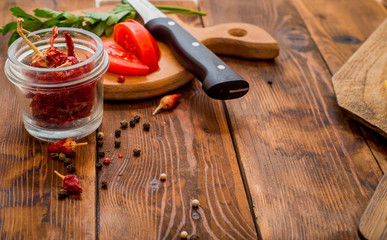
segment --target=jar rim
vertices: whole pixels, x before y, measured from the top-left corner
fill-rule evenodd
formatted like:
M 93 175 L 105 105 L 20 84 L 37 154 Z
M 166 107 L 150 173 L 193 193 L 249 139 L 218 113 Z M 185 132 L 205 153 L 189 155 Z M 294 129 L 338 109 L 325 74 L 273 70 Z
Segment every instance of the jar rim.
M 90 36 L 97 44 L 95 53 L 89 58 L 77 64 L 61 68 L 61 71 L 65 71 L 70 70 L 84 66 L 96 60 L 104 51 L 103 47 L 103 43 L 101 39 L 95 34 L 91 32 L 82 29 L 65 27 L 59 27 L 57 31 L 66 32 L 64 31 L 78 32 Z M 16 48 L 23 40 L 21 37 L 11 44 L 8 50 L 8 57 L 11 62 L 19 67 L 25 68 L 27 70 L 32 70 L 38 72 L 55 72 L 59 70 L 55 68 L 39 68 L 30 66 L 23 63 L 18 60 L 15 55 Z M 51 32 L 52 30 L 51 28 L 47 28 L 32 32 L 26 36 L 28 37 L 46 32 Z

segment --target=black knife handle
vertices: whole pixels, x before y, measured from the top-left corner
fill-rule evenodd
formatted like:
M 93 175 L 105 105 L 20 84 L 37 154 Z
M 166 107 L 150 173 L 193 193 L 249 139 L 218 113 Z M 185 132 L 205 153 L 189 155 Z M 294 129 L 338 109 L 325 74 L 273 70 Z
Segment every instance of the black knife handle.
M 144 25 L 150 32 L 154 36 L 159 40 L 167 44 L 179 62 L 197 78 L 202 82 L 202 88 L 211 98 L 218 99 L 231 99 L 238 98 L 246 94 L 249 88 L 248 82 L 235 72 L 206 47 L 180 26 L 173 20 L 169 18 L 157 18 L 151 20 Z

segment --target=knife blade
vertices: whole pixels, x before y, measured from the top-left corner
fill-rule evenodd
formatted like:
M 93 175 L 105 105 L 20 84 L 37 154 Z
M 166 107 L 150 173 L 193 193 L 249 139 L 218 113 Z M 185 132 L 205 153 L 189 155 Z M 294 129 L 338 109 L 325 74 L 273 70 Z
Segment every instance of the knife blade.
M 209 97 L 222 100 L 239 98 L 245 95 L 249 89 L 249 83 L 242 78 L 239 74 L 234 71 L 225 63 L 172 19 L 168 17 L 147 0 L 127 0 L 137 11 L 144 21 L 146 27 L 154 37 L 168 45 L 174 55 L 178 61 L 198 79 L 202 82 L 202 88 Z

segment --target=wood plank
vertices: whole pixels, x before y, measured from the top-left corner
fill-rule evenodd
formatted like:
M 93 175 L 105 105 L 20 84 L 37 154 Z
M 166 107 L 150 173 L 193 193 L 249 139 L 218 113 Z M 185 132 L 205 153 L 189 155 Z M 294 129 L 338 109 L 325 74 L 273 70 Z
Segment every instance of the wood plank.
M 54 169 L 64 173 L 66 172 L 62 162 L 48 158 L 47 143 L 34 139 L 24 130 L 19 109 L 11 85 L 6 79 L 3 68 L 6 58 L 8 37 L 4 37 L 0 44 L 1 53 L 0 60 L 0 70 L 3 81 L 0 81 L 0 107 L 2 111 L 0 118 L 0 226 L 0 239 L 96 239 L 95 182 L 95 133 L 83 140 L 89 141 L 89 145 L 78 150 L 74 163 L 83 185 L 84 191 L 80 198 L 73 197 L 63 200 L 58 200 L 57 194 L 62 185 L 62 181 L 53 174 Z M 29 10 L 37 6 L 44 6 L 57 9 L 66 4 L 75 7 L 80 6 L 81 3 L 68 4 L 73 1 L 63 1 L 57 6 L 54 1 L 34 1 L 35 6 L 25 1 L 1 1 L 0 6 L 1 15 L 0 24 L 2 26 L 13 19 L 8 9 L 14 4 Z M 92 1 L 82 1 L 83 7 L 89 7 Z
M 370 202 L 360 220 L 359 229 L 362 235 L 367 239 L 372 240 L 383 239 L 387 239 L 387 173 L 385 173 L 376 190 Z
M 200 1 L 202 10 L 213 13 L 204 19 L 204 24 L 208 26 L 227 21 L 243 21 L 257 25 L 270 33 L 279 43 L 281 51 L 275 62 L 249 62 L 225 57 L 226 62 L 250 82 L 251 90 L 243 99 L 226 103 L 235 141 L 254 205 L 256 220 L 263 239 L 275 238 L 312 239 L 318 238 L 337 239 L 358 239 L 357 227 L 360 217 L 382 174 L 356 124 L 343 114 L 337 105 L 328 70 L 293 4 L 298 1 L 267 1 L 229 0 L 226 5 L 211 1 Z
M 183 96 L 175 109 L 151 116 L 152 112 L 158 104 L 159 98 L 146 101 L 126 102 L 105 102 L 104 119 L 101 129 L 105 133 L 104 143 L 101 149 L 111 159 L 111 163 L 103 168 L 99 176 L 99 182 L 107 181 L 108 185 L 107 190 L 99 189 L 100 202 L 99 207 L 100 239 L 176 239 L 182 230 L 186 230 L 192 240 L 194 235 L 202 239 L 256 239 L 257 236 L 227 125 L 222 102 L 209 99 L 200 88 L 198 80 L 178 90 Z M 123 119 L 131 120 L 136 114 L 142 118 L 135 127 L 122 130 L 120 148 L 114 148 L 114 131 L 120 127 L 119 121 Z M 198 209 L 191 208 L 190 200 L 197 198 L 201 205 Z M 139 157 L 133 156 L 132 150 L 137 146 L 141 147 L 142 151 Z M 193 24 L 200 24 L 200 19 L 196 17 L 184 20 Z M 143 130 L 141 125 L 148 121 L 151 125 L 149 132 Z M 158 180 L 161 173 L 167 173 L 167 179 L 164 183 Z M 117 158 L 118 154 L 123 154 L 124 158 Z M 197 7 L 192 5 L 182 5 Z
M 367 0 L 355 1 L 345 0 L 347 1 L 297 1 L 296 6 L 315 43 L 329 68 L 331 73 L 335 74 L 361 45 L 375 30 L 387 16 L 387 11 L 377 2 Z M 386 138 L 360 125 L 361 132 L 383 171 L 387 171 L 387 161 L 384 159 L 387 154 L 387 147 L 383 143 Z

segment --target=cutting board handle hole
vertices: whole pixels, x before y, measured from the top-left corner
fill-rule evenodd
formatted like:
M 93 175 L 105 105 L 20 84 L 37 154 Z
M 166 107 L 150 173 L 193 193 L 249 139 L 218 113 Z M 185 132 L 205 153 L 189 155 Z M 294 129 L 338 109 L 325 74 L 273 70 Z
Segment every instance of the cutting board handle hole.
M 237 37 L 242 37 L 246 35 L 247 33 L 247 31 L 243 29 L 239 28 L 234 28 L 232 29 L 231 29 L 227 32 L 231 35 Z

